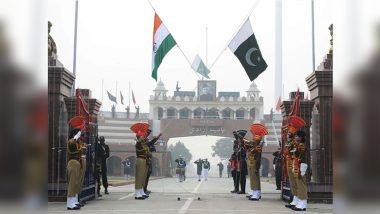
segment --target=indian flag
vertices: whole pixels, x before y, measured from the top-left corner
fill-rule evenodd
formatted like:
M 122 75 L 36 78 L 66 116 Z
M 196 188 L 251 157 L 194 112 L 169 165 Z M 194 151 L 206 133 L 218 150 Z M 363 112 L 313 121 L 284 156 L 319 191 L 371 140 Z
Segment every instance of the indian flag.
M 157 14 L 155 14 L 154 23 L 153 38 L 153 42 L 152 63 L 152 76 L 157 82 L 157 70 L 166 54 L 176 45 L 176 42 L 170 33 Z

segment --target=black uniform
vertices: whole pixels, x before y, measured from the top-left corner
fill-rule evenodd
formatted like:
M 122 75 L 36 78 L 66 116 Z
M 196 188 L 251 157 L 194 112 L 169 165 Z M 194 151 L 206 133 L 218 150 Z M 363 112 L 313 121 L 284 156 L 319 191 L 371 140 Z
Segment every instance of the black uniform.
M 273 153 L 274 158 L 273 160 L 273 164 L 275 167 L 275 172 L 276 182 L 277 190 L 279 190 L 281 189 L 282 171 L 282 165 L 281 152 L 279 151 L 277 151 Z
M 221 178 L 222 177 L 222 173 L 224 168 L 224 166 L 222 162 L 221 162 L 217 164 L 219 168 L 219 177 Z
M 158 137 L 155 137 L 147 143 L 147 145 L 149 148 L 149 150 L 147 158 L 147 168 L 148 168 L 147 172 L 147 176 L 145 181 L 144 190 L 145 194 L 147 194 L 150 192 L 147 189 L 148 184 L 150 176 L 152 172 L 152 152 L 156 152 L 155 144 L 158 139 Z
M 110 153 L 109 146 L 105 144 L 104 139 L 105 138 L 100 138 L 100 145 L 101 154 L 100 152 L 101 162 L 102 180 L 103 187 L 105 188 L 105 194 L 108 194 L 108 187 L 107 170 L 107 163 L 106 161 L 108 157 L 109 159 Z

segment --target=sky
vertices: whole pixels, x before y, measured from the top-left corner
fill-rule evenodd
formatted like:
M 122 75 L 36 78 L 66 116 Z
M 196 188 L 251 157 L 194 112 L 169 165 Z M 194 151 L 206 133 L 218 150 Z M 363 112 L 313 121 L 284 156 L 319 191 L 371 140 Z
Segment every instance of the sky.
M 169 91 L 169 95 L 173 95 L 177 81 L 182 90 L 196 91 L 197 81 L 201 78 L 190 67 L 187 58 L 191 63 L 197 53 L 209 65 L 215 63 L 209 75 L 213 80 L 217 80 L 217 91 L 239 91 L 243 96 L 250 85 L 250 81 L 239 61 L 228 48 L 223 50 L 244 21 L 253 5 L 257 5 L 250 16 L 251 23 L 263 56 L 269 67 L 255 81 L 264 99 L 264 113 L 268 113 L 274 105 L 274 85 L 275 49 L 274 45 L 275 27 L 275 0 L 151 0 L 151 4 L 146 0 L 79 0 L 77 64 L 77 72 L 76 87 L 92 89 L 92 96 L 103 102 L 102 110 L 110 110 L 112 105 L 107 96 L 107 90 L 113 94 L 122 92 L 125 99 L 124 106 L 119 104 L 116 109 L 123 112 L 128 102 L 129 83 L 134 93 L 141 112 L 149 112 L 149 98 L 157 84 L 151 76 L 152 38 L 154 11 L 153 6 L 185 55 L 175 46 L 164 59 L 158 71 L 158 78 L 162 80 Z M 287 99 L 289 92 L 297 90 L 307 91 L 305 78 L 312 73 L 311 26 L 311 0 L 285 0 L 283 4 L 283 73 L 284 95 Z M 75 0 L 47 0 L 48 18 L 53 24 L 51 35 L 57 44 L 58 58 L 68 70 L 72 71 L 74 31 Z M 317 67 L 330 48 L 330 36 L 328 28 L 333 21 L 333 12 L 331 0 L 315 0 L 315 58 Z M 208 53 L 206 57 L 206 28 L 207 30 L 207 47 Z M 221 52 L 220 58 L 214 62 Z

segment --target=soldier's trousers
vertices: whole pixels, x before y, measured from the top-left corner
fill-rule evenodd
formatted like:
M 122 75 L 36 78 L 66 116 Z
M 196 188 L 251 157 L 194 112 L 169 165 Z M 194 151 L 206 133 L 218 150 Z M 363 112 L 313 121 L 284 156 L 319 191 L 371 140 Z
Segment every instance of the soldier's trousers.
M 251 190 L 261 190 L 261 186 L 260 179 L 259 171 L 257 170 L 256 169 L 256 164 L 248 164 L 248 168 L 250 179 L 250 186 Z
M 239 180 L 240 184 L 240 188 L 241 192 L 245 192 L 246 184 L 246 175 L 240 172 L 237 172 L 237 177 Z
M 146 159 L 140 158 L 136 158 L 135 171 L 135 189 L 143 189 L 144 187 L 147 175 L 147 170 Z
M 106 191 L 108 187 L 107 171 L 107 167 L 105 163 L 102 163 L 102 182 L 103 186 L 105 189 Z
M 81 161 L 80 179 L 80 191 L 81 193 L 82 189 L 83 184 L 86 171 L 87 163 L 86 158 L 81 158 L 80 162 Z
M 295 178 L 295 180 L 297 188 L 297 194 L 294 196 L 296 196 L 301 200 L 307 200 L 307 187 L 306 176 L 301 176 L 303 177 Z
M 147 190 L 147 188 L 150 176 L 152 172 L 152 163 L 150 163 L 147 167 L 147 175 L 144 187 L 144 192 L 148 191 Z
M 297 184 L 295 179 L 294 174 L 292 171 L 292 168 L 287 167 L 289 168 L 287 168 L 288 174 L 291 190 L 291 192 L 293 196 L 297 196 Z
M 239 179 L 237 178 L 237 174 L 236 170 L 234 170 L 231 172 L 234 184 L 234 191 L 238 191 L 239 189 Z
M 68 181 L 67 186 L 67 197 L 75 197 L 76 194 L 80 193 L 82 184 L 80 182 L 80 162 L 76 160 L 70 160 L 67 165 L 67 177 Z

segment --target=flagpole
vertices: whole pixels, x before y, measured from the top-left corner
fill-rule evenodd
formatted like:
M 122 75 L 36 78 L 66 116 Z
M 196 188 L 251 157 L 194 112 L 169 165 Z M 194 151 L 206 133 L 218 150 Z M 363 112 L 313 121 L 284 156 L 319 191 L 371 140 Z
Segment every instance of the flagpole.
M 77 37 L 78 19 L 78 0 L 76 0 L 75 7 L 75 20 L 74 37 L 74 46 L 73 63 L 73 73 L 76 78 L 76 64 L 77 46 Z M 75 80 L 74 78 L 73 85 L 72 94 L 74 97 L 75 93 Z
M 242 26 L 243 26 L 245 22 L 250 16 L 253 12 L 254 10 L 257 6 L 260 1 L 261 0 L 256 0 L 255 3 L 250 10 L 248 14 L 244 19 L 243 21 L 229 40 L 225 46 L 221 51 L 217 57 L 211 65 L 209 69 L 211 70 L 212 68 L 221 56 L 223 53 L 227 48 L 229 44 L 235 36 L 239 31 Z
M 116 101 L 117 101 L 117 95 L 118 97 L 117 92 L 117 86 L 118 82 L 116 80 L 116 89 L 115 93 Z M 118 102 L 116 102 L 116 103 L 117 103 Z

